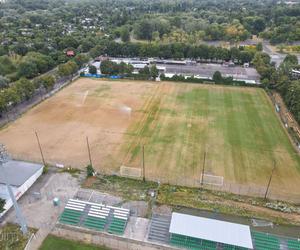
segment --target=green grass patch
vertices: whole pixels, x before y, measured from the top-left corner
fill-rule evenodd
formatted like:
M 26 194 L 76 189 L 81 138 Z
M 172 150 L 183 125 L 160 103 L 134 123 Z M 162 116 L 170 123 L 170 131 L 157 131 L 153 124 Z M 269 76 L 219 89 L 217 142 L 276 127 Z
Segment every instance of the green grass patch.
M 42 244 L 42 247 L 41 245 L 40 250 L 87 250 L 109 250 L 109 248 L 103 246 L 99 246 L 88 244 L 76 241 L 72 241 L 67 239 L 62 238 L 51 235 L 48 235 L 47 237 Z
M 29 232 L 28 235 L 24 236 L 21 231 L 19 226 L 15 224 L 8 224 L 0 228 L 0 249 L 3 250 L 23 250 L 25 247 L 32 233 L 35 233 L 36 231 L 35 229 L 29 228 Z
M 130 167 L 139 167 L 141 163 L 141 145 L 145 145 L 145 154 L 146 178 L 163 182 L 188 186 L 199 183 L 200 174 L 204 161 L 203 156 L 206 151 L 205 171 L 209 174 L 223 176 L 225 182 L 253 186 L 260 188 L 265 187 L 275 161 L 276 163 L 276 176 L 272 183 L 273 192 L 282 192 L 289 193 L 291 189 L 296 190 L 289 184 L 296 183 L 300 184 L 300 158 L 295 151 L 280 121 L 276 115 L 272 105 L 263 89 L 255 88 L 199 85 L 183 83 L 161 83 L 161 89 L 156 92 L 154 97 L 150 97 L 143 108 L 143 117 L 130 126 L 126 133 L 126 137 L 120 155 L 124 155 L 123 165 Z
M 98 190 L 111 193 L 122 196 L 125 200 L 148 200 L 148 191 L 151 189 L 156 189 L 158 185 L 156 182 L 149 181 L 143 182 L 142 180 L 132 179 L 127 178 L 118 176 L 100 176 L 102 177 L 97 177 L 89 187 Z
M 74 177 L 78 177 L 78 176 L 81 172 L 81 170 L 76 168 L 68 167 L 66 167 L 62 169 L 58 172 L 63 173 L 68 173 Z

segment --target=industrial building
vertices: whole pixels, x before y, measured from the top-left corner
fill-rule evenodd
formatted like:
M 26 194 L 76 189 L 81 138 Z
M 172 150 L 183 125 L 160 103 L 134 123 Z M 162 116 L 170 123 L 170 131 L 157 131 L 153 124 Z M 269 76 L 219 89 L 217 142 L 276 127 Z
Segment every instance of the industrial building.
M 14 205 L 9 195 L 7 188 L 7 182 L 11 186 L 16 199 L 17 200 L 32 186 L 41 175 L 43 171 L 43 165 L 38 164 L 19 161 L 10 160 L 1 166 L 0 177 L 0 198 L 6 201 L 4 208 L 4 212 L 0 213 L 0 218 Z

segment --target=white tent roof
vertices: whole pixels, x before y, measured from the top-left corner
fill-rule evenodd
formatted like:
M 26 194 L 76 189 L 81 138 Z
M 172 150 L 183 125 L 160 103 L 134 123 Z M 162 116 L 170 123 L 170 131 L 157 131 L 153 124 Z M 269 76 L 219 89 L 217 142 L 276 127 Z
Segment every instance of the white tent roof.
M 178 234 L 210 241 L 218 242 L 246 248 L 253 249 L 250 227 L 246 225 L 237 224 L 218 220 L 177 213 L 172 213 L 172 218 L 170 227 L 169 232 L 171 233 Z

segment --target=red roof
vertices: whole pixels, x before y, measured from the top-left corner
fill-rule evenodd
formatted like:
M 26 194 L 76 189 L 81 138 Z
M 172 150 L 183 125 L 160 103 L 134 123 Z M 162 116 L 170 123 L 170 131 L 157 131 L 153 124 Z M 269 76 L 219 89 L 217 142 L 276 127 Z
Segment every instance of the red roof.
M 72 50 L 70 50 L 66 52 L 66 55 L 69 56 L 74 56 L 75 54 L 76 53 Z

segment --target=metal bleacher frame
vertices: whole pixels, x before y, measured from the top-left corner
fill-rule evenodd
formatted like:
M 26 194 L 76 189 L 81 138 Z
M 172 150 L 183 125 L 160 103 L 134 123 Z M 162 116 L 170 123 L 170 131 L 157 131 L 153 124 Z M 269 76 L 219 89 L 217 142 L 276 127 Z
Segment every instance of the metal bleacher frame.
M 63 212 L 59 218 L 59 223 L 82 227 L 98 231 L 106 231 L 111 234 L 123 235 L 130 215 L 130 210 L 125 208 L 111 206 L 107 206 L 103 204 L 94 203 L 86 201 L 74 199 L 69 199 L 65 207 Z

